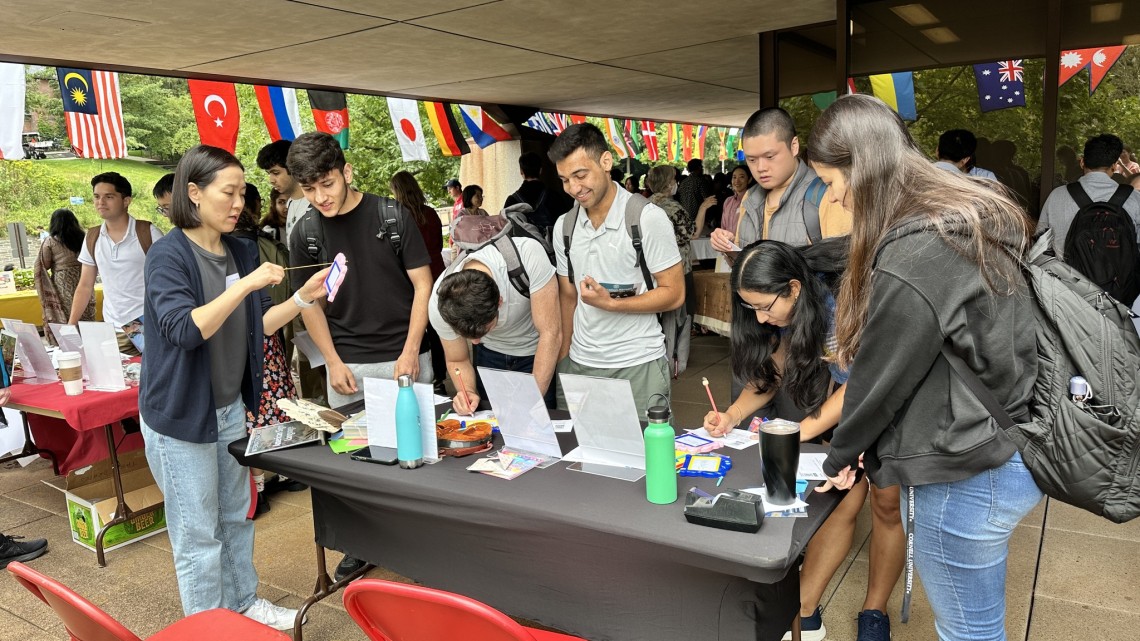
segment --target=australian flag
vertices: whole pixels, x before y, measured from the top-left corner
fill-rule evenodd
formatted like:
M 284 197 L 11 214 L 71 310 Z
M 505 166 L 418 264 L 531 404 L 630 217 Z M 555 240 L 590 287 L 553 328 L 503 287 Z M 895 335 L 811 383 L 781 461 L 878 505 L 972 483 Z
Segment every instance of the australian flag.
M 996 62 L 974 65 L 980 110 L 985 112 L 1014 107 L 1026 107 L 1024 88 L 1024 69 L 1023 60 L 1006 60 Z

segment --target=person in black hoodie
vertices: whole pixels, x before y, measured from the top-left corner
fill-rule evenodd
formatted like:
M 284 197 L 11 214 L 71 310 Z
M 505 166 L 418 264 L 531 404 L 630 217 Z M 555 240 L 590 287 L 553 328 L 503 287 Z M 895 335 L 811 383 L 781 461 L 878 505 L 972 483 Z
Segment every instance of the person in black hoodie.
M 850 258 L 837 302 L 837 362 L 851 367 L 841 417 L 823 468 L 832 486 L 851 487 L 861 452 L 869 478 L 879 487 L 902 485 L 902 507 L 913 542 L 913 559 L 933 609 L 938 637 L 944 641 L 1004 639 L 1005 581 L 1008 540 L 1015 526 L 1042 497 L 1013 443 L 939 353 L 944 343 L 964 359 L 1015 419 L 1027 416 L 1037 364 L 1034 311 L 1019 265 L 1028 243 L 1029 222 L 1012 197 L 932 166 L 918 149 L 898 115 L 877 98 L 856 94 L 837 100 L 816 122 L 810 142 L 812 164 L 835 198 L 853 211 Z

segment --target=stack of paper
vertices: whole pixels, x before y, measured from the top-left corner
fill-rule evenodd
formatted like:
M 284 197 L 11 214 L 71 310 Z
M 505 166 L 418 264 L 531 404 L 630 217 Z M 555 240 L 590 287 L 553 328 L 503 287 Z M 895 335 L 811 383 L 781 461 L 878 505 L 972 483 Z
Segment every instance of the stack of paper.
M 342 438 L 353 440 L 367 440 L 368 434 L 366 412 L 362 411 L 350 416 L 341 426 L 343 432 Z

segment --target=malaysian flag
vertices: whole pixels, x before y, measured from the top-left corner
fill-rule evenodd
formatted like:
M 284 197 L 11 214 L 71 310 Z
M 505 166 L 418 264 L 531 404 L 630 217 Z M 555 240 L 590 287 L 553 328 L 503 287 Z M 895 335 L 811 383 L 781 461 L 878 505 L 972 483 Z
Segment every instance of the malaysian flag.
M 977 84 L 980 110 L 986 112 L 1008 108 L 1026 106 L 1024 87 L 1024 69 L 1023 60 L 1007 60 L 973 65 Z
M 67 125 L 67 132 L 75 155 L 84 158 L 122 158 L 127 156 L 127 151 L 117 73 L 69 68 L 56 68 Z

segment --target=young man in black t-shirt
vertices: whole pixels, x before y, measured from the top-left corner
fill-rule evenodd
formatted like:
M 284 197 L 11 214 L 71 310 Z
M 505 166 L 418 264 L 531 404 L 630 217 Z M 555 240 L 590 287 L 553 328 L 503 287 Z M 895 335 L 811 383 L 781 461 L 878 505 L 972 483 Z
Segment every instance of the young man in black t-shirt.
M 351 189 L 352 171 L 334 137 L 317 132 L 299 135 L 290 148 L 287 161 L 290 174 L 301 184 L 305 196 L 317 212 L 324 255 L 330 260 L 343 251 L 349 270 L 333 302 L 320 304 L 302 312 L 306 329 L 326 360 L 329 405 L 334 408 L 363 398 L 363 377 L 394 378 L 407 373 L 420 382 L 432 382 L 432 371 L 427 342 L 422 341 L 427 323 L 427 307 L 432 285 L 430 261 L 422 238 L 408 212 L 396 205 L 399 216 L 403 218 L 400 256 L 382 231 L 380 197 Z M 309 252 L 304 222 L 296 224 L 290 238 L 290 262 L 294 268 L 317 264 Z M 293 269 L 294 284 L 303 283 L 313 270 Z

